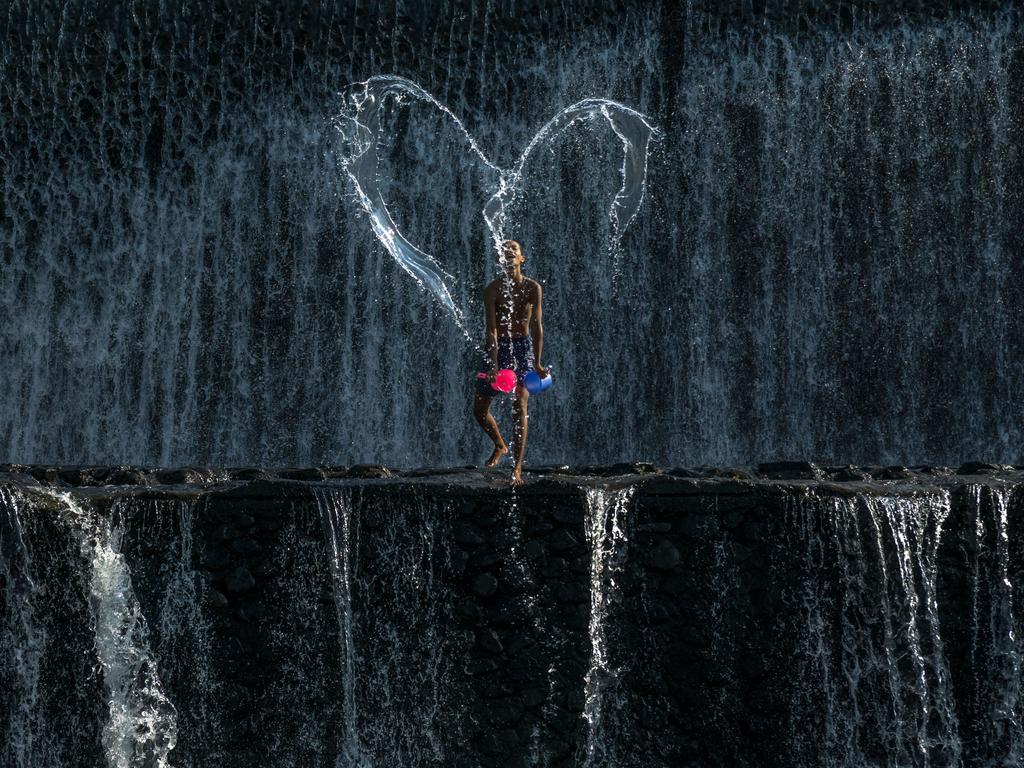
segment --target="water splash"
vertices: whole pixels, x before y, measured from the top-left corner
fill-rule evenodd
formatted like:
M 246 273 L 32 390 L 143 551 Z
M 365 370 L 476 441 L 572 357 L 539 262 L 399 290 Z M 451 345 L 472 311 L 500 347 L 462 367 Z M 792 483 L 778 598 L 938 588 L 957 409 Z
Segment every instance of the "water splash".
M 90 564 L 90 603 L 93 614 L 96 653 L 108 694 L 108 718 L 103 730 L 102 743 L 109 768 L 170 768 L 168 757 L 177 740 L 177 711 L 164 692 L 149 645 L 147 623 L 133 589 L 127 562 L 120 550 L 123 531 L 112 524 L 110 517 L 98 514 L 85 503 L 66 492 L 46 490 L 46 493 L 63 502 L 78 539 L 80 551 Z
M 608 737 L 605 726 L 610 695 L 617 681 L 618 669 L 611 663 L 607 641 L 607 621 L 618 590 L 618 575 L 624 564 L 627 541 L 625 527 L 629 502 L 635 490 L 634 485 L 623 489 L 586 488 L 586 538 L 591 552 L 590 569 L 590 607 L 589 632 L 591 656 L 590 665 L 584 680 L 584 693 L 585 699 L 583 717 L 587 725 L 586 739 L 577 758 L 583 768 L 613 767 L 617 764 L 614 739 Z
M 470 151 L 487 170 L 497 175 L 496 188 L 482 211 L 496 250 L 509 236 L 512 226 L 510 208 L 521 197 L 525 165 L 539 148 L 550 147 L 573 125 L 604 119 L 623 146 L 622 182 L 609 211 L 614 233 L 610 247 L 614 248 L 638 212 L 644 197 L 649 143 L 657 131 L 643 114 L 612 100 L 596 98 L 582 100 L 558 113 L 536 133 L 512 167 L 504 170 L 489 159 L 459 119 L 446 107 L 417 84 L 399 76 L 381 75 L 350 86 L 345 109 L 334 121 L 343 139 L 341 163 L 352 182 L 357 199 L 368 215 L 374 233 L 400 266 L 422 286 L 428 289 L 452 315 L 469 339 L 461 310 L 457 307 L 449 285 L 452 279 L 435 257 L 424 252 L 404 237 L 395 223 L 381 194 L 378 176 L 378 146 L 383 137 L 382 114 L 389 100 L 399 107 L 411 100 L 421 101 L 430 105 L 452 122 L 465 141 Z

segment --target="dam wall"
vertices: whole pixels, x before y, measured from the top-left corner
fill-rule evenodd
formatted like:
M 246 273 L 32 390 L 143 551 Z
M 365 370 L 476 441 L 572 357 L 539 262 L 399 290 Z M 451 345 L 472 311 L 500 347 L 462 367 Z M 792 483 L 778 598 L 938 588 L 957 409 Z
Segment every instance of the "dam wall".
M 662 469 L 646 464 L 537 470 L 513 492 L 504 473 L 467 469 L 403 472 L 368 466 L 277 470 L 6 465 L 0 475 L 0 692 L 4 764 L 66 766 L 126 765 L 223 766 L 373 765 L 520 766 L 762 766 L 777 758 L 789 765 L 991 765 L 1014 759 L 1024 745 L 1019 698 L 1024 506 L 1021 468 L 980 464 L 950 468 L 836 467 L 784 462 L 753 469 Z

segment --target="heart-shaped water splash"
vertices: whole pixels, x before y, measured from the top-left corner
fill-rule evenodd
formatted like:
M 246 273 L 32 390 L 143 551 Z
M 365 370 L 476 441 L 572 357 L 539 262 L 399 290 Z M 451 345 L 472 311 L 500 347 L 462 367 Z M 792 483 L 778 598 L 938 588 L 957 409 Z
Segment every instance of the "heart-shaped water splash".
M 497 186 L 484 208 L 483 213 L 497 250 L 506 238 L 504 232 L 508 209 L 520 194 L 525 163 L 538 147 L 549 145 L 575 123 L 586 120 L 605 118 L 623 146 L 622 184 L 612 203 L 609 213 L 612 222 L 614 246 L 637 214 L 644 196 L 649 141 L 658 133 L 644 115 L 617 102 L 597 98 L 585 99 L 561 111 L 536 133 L 512 168 L 504 169 L 491 162 L 458 118 L 446 107 L 414 82 L 396 76 L 376 76 L 349 87 L 344 111 L 333 120 L 343 138 L 342 165 L 354 184 L 356 197 L 369 216 L 374 233 L 400 265 L 421 285 L 427 288 L 453 316 L 462 331 L 468 336 L 461 313 L 452 297 L 448 282 L 452 279 L 435 258 L 419 249 L 403 236 L 394 222 L 383 199 L 377 180 L 378 146 L 382 131 L 382 112 L 389 97 L 400 105 L 409 99 L 426 102 L 448 117 L 465 138 L 471 151 L 489 168 L 497 173 Z

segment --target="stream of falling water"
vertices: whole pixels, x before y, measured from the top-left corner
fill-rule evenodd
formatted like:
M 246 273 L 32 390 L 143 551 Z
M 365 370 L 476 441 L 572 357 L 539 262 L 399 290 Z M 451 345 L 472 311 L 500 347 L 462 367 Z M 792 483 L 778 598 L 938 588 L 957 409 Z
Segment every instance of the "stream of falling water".
M 968 511 L 973 523 L 974 557 L 972 614 L 973 620 L 970 657 L 971 677 L 975 686 L 972 702 L 976 722 L 980 730 L 980 751 L 986 759 L 985 766 L 1020 766 L 1024 757 L 1024 728 L 1021 717 L 1021 688 L 1022 650 L 1015 605 L 1014 589 L 1010 571 L 1010 540 L 1008 525 L 1011 489 L 974 484 L 966 488 Z
M 350 527 L 352 512 L 351 499 L 347 491 L 318 488 L 314 489 L 325 532 L 339 635 L 343 717 L 343 726 L 336 764 L 337 768 L 356 768 L 368 764 L 364 758 L 359 736 L 355 688 L 356 672 L 356 657 L 353 637 L 352 592 L 352 547 Z
M 614 738 L 609 736 L 606 725 L 606 715 L 613 694 L 619 671 L 610 661 L 607 639 L 607 623 L 618 589 L 618 577 L 626 557 L 626 526 L 630 500 L 634 494 L 635 485 L 620 489 L 586 488 L 586 537 L 590 552 L 590 617 L 589 622 L 590 664 L 584 680 L 584 718 L 586 725 L 585 741 L 577 757 L 579 764 L 585 768 L 613 768 L 618 765 Z
M 93 613 L 96 652 L 108 698 L 108 719 L 104 726 L 102 740 L 108 768 L 170 768 L 168 754 L 177 742 L 177 711 L 162 690 L 155 659 L 150 650 L 147 623 L 133 589 L 129 567 L 120 549 L 123 530 L 112 522 L 111 517 L 97 514 L 86 501 L 75 498 L 70 492 L 46 491 L 46 493 L 63 502 L 77 538 L 81 553 L 90 565 L 90 603 Z
M 803 580 L 801 599 L 806 623 L 797 666 L 798 674 L 794 717 L 816 724 L 819 730 L 794 731 L 794 752 L 801 766 L 831 768 L 861 768 L 866 765 L 941 767 L 961 766 L 961 743 L 946 661 L 939 632 L 936 590 L 937 550 L 950 505 L 948 492 L 921 497 L 808 497 L 796 503 L 797 522 L 802 533 L 807 574 Z M 837 583 L 826 577 L 835 568 Z
M 132 512 L 131 519 L 165 520 L 176 527 L 178 535 L 166 552 L 161 570 L 162 595 L 157 616 L 152 623 L 159 628 L 159 644 L 153 649 L 163 664 L 162 681 L 167 689 L 187 697 L 187 706 L 178 708 L 178 731 L 188 733 L 187 743 L 191 751 L 188 761 L 176 752 L 175 763 L 191 766 L 228 762 L 230 749 L 224 742 L 223 681 L 213 660 L 214 644 L 211 618 L 203 607 L 207 597 L 208 585 L 194 562 L 193 526 L 196 516 L 196 501 L 177 499 L 169 502 L 165 500 L 132 501 L 134 505 L 145 504 L 147 509 Z
M 103 13 L 73 13 L 74 3 L 16 2 L 32 26 L 0 39 L 3 172 L 0 176 L 1 327 L 10 329 L 9 363 L 0 367 L 0 441 L 5 459 L 18 462 L 279 465 L 382 463 L 410 466 L 462 465 L 479 444 L 479 426 L 466 416 L 469 347 L 437 297 L 408 277 L 380 240 L 338 163 L 341 140 L 327 118 L 342 108 L 334 90 L 373 73 L 399 70 L 458 115 L 493 160 L 509 166 L 548 118 L 591 94 L 608 94 L 655 120 L 667 138 L 651 143 L 646 195 L 622 242 L 624 268 L 616 287 L 614 261 L 601 246 L 615 235 L 607 205 L 621 189 L 622 141 L 600 108 L 549 148 L 543 137 L 530 154 L 514 207 L 529 274 L 544 284 L 545 357 L 558 362 L 559 383 L 541 397 L 548 412 L 530 424 L 529 457 L 539 463 L 603 463 L 634 455 L 668 465 L 753 463 L 773 455 L 816 457 L 823 462 L 952 464 L 977 455 L 1014 463 L 1024 442 L 1024 410 L 1001 407 L 1024 391 L 1024 333 L 1019 276 L 1021 15 L 980 12 L 787 35 L 760 24 L 725 36 L 702 26 L 666 27 L 655 3 L 616 3 L 616 27 L 594 26 L 564 3 L 539 3 L 528 32 L 515 22 L 504 45 L 456 17 L 429 39 L 395 29 L 404 3 L 361 3 L 358 18 L 328 0 L 356 38 L 332 55 L 340 28 L 281 11 L 223 20 L 221 5 L 123 0 Z M 482 319 L 469 303 L 493 273 L 491 236 L 480 212 L 500 174 L 467 148 L 457 123 L 419 96 L 382 124 L 378 190 L 405 237 L 452 277 L 451 302 L 469 325 Z M 257 47 L 256 40 L 280 40 L 304 64 L 277 75 L 281 46 Z M 944 380 L 931 374 L 953 356 L 976 375 Z M 352 167 L 373 202 L 368 149 Z M 516 3 L 489 3 L 490 13 L 517 14 Z M 209 34 L 228 23 L 223 49 Z M 359 31 L 386 41 L 363 47 Z M 708 2 L 663 3 L 692 11 Z M 564 12 L 580 25 L 555 27 Z
M 34 614 L 34 603 L 38 592 L 33 570 L 32 555 L 23 528 L 21 516 L 28 508 L 23 496 L 11 489 L 0 487 L 0 570 L 5 588 L 3 603 L 7 608 L 0 629 L 0 664 L 3 670 L 2 680 L 8 681 L 14 693 L 10 698 L 7 737 L 0 749 L 4 764 L 16 768 L 34 768 L 43 764 L 47 756 L 40 744 L 47 725 L 40 710 L 40 671 L 48 639 L 45 629 Z

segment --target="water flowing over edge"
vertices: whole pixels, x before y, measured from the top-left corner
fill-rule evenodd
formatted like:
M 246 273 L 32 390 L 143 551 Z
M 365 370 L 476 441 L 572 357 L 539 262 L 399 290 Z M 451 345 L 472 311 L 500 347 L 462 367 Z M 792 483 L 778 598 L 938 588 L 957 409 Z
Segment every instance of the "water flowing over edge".
M 336 764 L 337 768 L 356 768 L 369 764 L 364 757 L 359 738 L 355 691 L 356 669 L 356 658 L 353 635 L 352 592 L 352 545 L 350 531 L 352 510 L 350 494 L 345 491 L 315 488 L 314 492 L 324 528 L 339 635 L 343 717 L 343 726 Z
M 586 488 L 586 536 L 590 551 L 590 614 L 588 634 L 590 639 L 590 664 L 584 680 L 584 708 L 583 717 L 586 722 L 586 739 L 577 757 L 583 768 L 613 767 L 615 763 L 614 746 L 607 740 L 604 726 L 606 699 L 616 683 L 618 671 L 610 662 L 607 644 L 606 629 L 612 602 L 618 589 L 618 574 L 621 570 L 626 556 L 626 526 L 630 500 L 634 494 L 636 485 L 621 489 Z
M 95 649 L 108 693 L 108 719 L 103 730 L 103 746 L 109 768 L 170 768 L 168 754 L 177 742 L 177 711 L 163 691 L 156 666 L 156 661 L 150 650 L 147 623 L 133 590 L 129 568 L 120 548 L 123 531 L 107 517 L 99 515 L 85 503 L 69 493 L 47 490 L 43 492 L 65 504 L 68 522 L 74 527 L 82 555 L 90 564 L 90 603 L 94 616 Z

